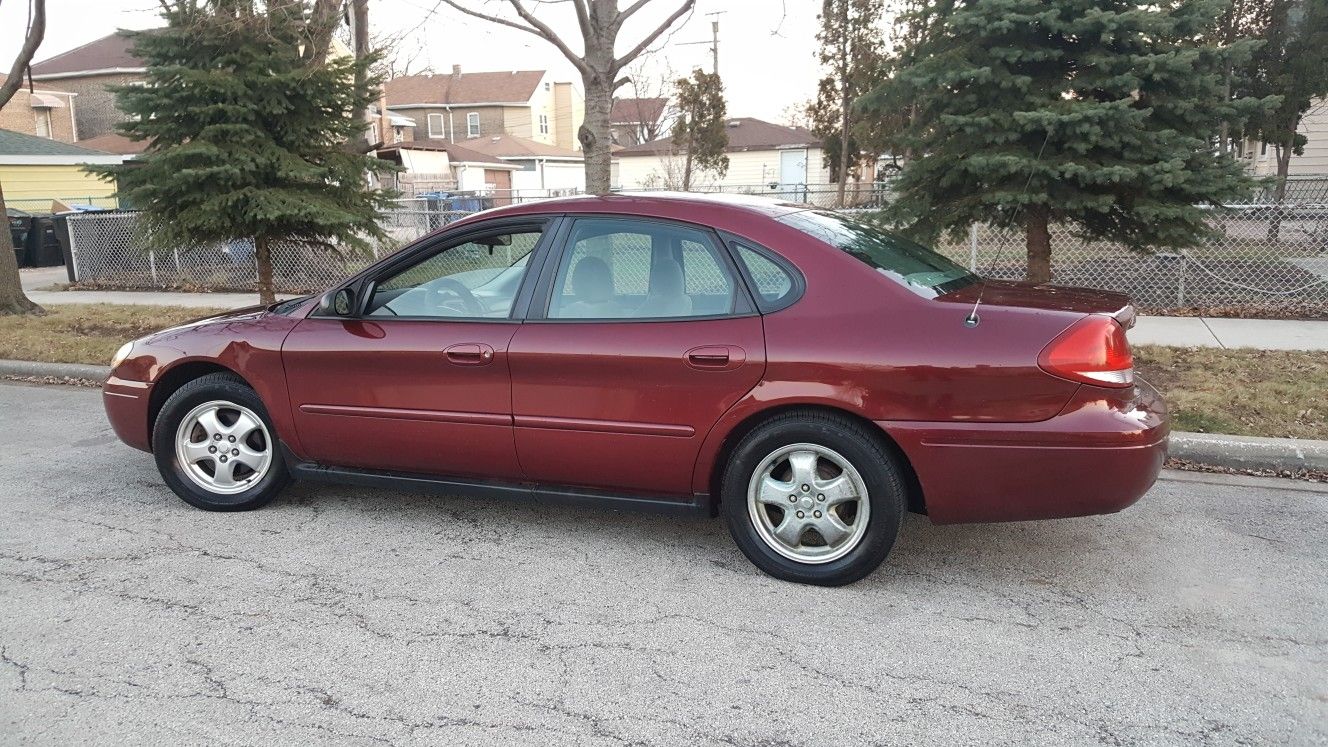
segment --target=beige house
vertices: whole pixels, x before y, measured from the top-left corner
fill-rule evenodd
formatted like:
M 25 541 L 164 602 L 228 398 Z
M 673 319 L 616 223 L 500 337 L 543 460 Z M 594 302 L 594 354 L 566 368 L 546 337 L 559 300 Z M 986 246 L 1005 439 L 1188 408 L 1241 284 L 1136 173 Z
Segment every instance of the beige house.
M 584 119 L 584 99 L 572 83 L 554 81 L 547 70 L 463 73 L 459 65 L 449 74 L 427 74 L 399 77 L 387 82 L 384 92 L 388 112 L 414 119 L 413 141 L 442 140 L 453 143 L 486 136 L 511 135 L 569 150 L 580 150 L 575 134 Z
M 729 168 L 723 179 L 704 172 L 694 175 L 693 188 L 706 189 L 719 188 L 784 194 L 806 184 L 827 184 L 831 180 L 820 139 L 804 128 L 789 127 L 747 117 L 730 118 L 727 123 Z M 622 148 L 613 152 L 616 168 L 615 187 L 623 189 L 680 189 L 683 160 L 668 136 L 652 141 Z
M 1328 174 L 1328 100 L 1320 99 L 1314 102 L 1302 118 L 1298 132 L 1307 139 L 1302 155 L 1292 155 L 1289 160 L 1289 176 L 1322 175 Z M 1241 144 L 1240 156 L 1251 173 L 1257 176 L 1271 176 L 1277 174 L 1277 151 L 1275 146 L 1248 140 Z
M 31 90 L 25 85 L 18 90 L 13 97 L 0 111 L 0 129 L 70 143 L 78 139 L 79 133 L 76 123 L 76 94 L 49 87 L 35 87 Z
M 499 160 L 518 168 L 512 175 L 512 188 L 518 192 L 555 194 L 585 191 L 584 157 L 581 151 L 566 149 L 516 136 L 503 134 L 469 139 L 460 143 L 467 149 Z

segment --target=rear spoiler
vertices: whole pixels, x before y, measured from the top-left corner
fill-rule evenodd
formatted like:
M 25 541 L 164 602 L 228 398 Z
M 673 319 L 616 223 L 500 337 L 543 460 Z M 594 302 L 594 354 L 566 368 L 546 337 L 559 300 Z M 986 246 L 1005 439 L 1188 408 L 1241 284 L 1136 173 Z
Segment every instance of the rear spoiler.
M 1120 324 L 1123 329 L 1128 330 L 1134 326 L 1137 320 L 1137 311 L 1132 303 L 1128 303 L 1123 307 L 1110 315 Z

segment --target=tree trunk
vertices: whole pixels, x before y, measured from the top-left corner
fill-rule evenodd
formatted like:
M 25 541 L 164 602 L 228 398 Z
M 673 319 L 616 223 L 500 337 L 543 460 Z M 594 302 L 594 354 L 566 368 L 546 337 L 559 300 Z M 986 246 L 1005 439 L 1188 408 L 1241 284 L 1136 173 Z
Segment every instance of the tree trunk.
M 265 237 L 255 237 L 255 260 L 257 272 L 257 287 L 260 304 L 271 304 L 276 302 L 273 284 L 273 273 L 271 249 L 269 239 Z
M 1277 242 L 1280 237 L 1280 227 L 1283 211 L 1282 206 L 1286 196 L 1290 160 L 1293 150 L 1298 122 L 1286 132 L 1285 141 L 1277 146 L 1277 171 L 1274 194 L 1274 203 L 1277 207 L 1273 211 L 1268 230 L 1267 237 L 1268 242 Z
M 9 229 L 3 190 L 0 187 L 0 216 L 6 216 L 3 225 L 3 236 L 0 240 L 0 315 L 27 314 L 44 314 L 44 309 L 27 298 L 22 289 L 16 256 L 11 245 L 11 235 Z
M 1225 66 L 1225 73 L 1223 89 L 1223 102 L 1224 106 L 1230 101 L 1233 75 L 1233 64 L 1228 60 Z M 1229 123 L 1224 118 L 1219 125 L 1219 153 L 1224 154 L 1229 153 Z
M 602 195 L 610 192 L 611 184 L 610 124 L 609 119 L 613 87 L 611 75 L 591 72 L 582 75 L 585 89 L 585 119 L 577 135 L 584 151 L 586 189 L 589 193 Z
M 848 168 L 850 160 L 849 147 L 849 134 L 851 101 L 847 94 L 847 81 L 844 81 L 845 93 L 841 103 L 842 107 L 839 168 L 836 202 L 836 206 L 840 208 L 845 207 L 845 194 L 848 175 Z
M 1027 257 L 1026 280 L 1036 283 L 1048 283 L 1051 279 L 1051 250 L 1049 230 L 1049 212 L 1045 206 L 1033 206 L 1028 212 L 1026 220 L 1026 245 Z
M 686 192 L 691 190 L 691 185 L 693 165 L 693 157 L 692 155 L 693 145 L 689 137 L 684 162 L 684 167 L 682 181 L 682 190 Z

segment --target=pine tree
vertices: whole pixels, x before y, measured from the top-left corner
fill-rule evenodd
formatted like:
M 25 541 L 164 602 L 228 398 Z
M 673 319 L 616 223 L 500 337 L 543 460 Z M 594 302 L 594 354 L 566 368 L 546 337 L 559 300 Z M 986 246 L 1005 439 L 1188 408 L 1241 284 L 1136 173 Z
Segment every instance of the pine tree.
M 375 58 L 330 57 L 325 61 L 310 60 L 305 51 L 310 4 L 303 0 L 216 0 L 203 5 L 180 3 L 165 10 L 166 28 L 130 33 L 136 54 L 146 62 L 146 85 L 118 89 L 116 98 L 130 120 L 118 128 L 124 136 L 150 143 L 142 156 L 123 165 L 96 169 L 118 180 L 122 197 L 139 207 L 146 238 L 154 246 L 175 248 L 246 239 L 254 241 L 260 301 L 273 301 L 272 250 L 280 242 L 296 242 L 340 252 L 364 251 L 373 240 L 385 238 L 378 221 L 391 195 L 368 186 L 366 174 L 388 169 L 383 161 L 360 153 L 367 125 L 361 114 L 375 99 L 379 81 L 366 73 Z
M 672 135 L 674 145 L 683 155 L 682 190 L 690 191 L 694 173 L 698 171 L 712 171 L 721 179 L 727 172 L 729 161 L 726 152 L 728 137 L 726 126 L 726 107 L 722 81 L 717 73 L 707 73 L 697 68 L 690 78 L 680 78 L 675 83 L 677 114 Z
M 1025 229 L 1028 280 L 1047 283 L 1051 276 L 1050 224 L 1067 223 L 1084 236 L 1118 241 L 1139 250 L 1190 245 L 1206 232 L 1204 206 L 1246 195 L 1252 184 L 1234 159 L 1212 147 L 1221 122 L 1237 123 L 1269 102 L 1223 98 L 1223 56 L 1229 52 L 1197 42 L 1212 25 L 1221 6 L 1207 1 L 1142 4 L 1125 0 L 982 0 L 958 5 L 890 81 L 863 103 L 869 111 L 884 101 L 912 101 L 912 117 L 897 145 L 919 155 L 903 167 L 892 217 L 921 235 L 947 229 L 958 234 L 975 222 L 1013 223 Z

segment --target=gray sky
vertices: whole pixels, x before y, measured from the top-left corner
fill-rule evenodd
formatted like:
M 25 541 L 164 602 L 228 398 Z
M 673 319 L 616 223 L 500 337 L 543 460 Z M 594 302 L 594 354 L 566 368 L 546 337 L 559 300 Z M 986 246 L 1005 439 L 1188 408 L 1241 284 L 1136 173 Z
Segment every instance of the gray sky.
M 724 10 L 720 20 L 720 70 L 726 85 L 729 114 L 781 121 L 786 108 L 813 97 L 819 73 L 814 56 L 818 0 L 698 0 L 695 12 L 655 45 L 644 65 L 655 76 L 667 70 L 682 76 L 696 66 L 710 67 L 711 12 Z M 406 34 L 399 48 L 403 58 L 413 57 L 412 72 L 427 64 L 437 71 L 449 71 L 454 63 L 470 71 L 517 69 L 552 69 L 562 78 L 580 81 L 574 69 L 552 45 L 534 36 L 463 15 L 436 0 L 371 0 L 370 13 L 375 33 Z M 117 28 L 140 29 L 160 25 L 156 0 L 48 0 L 48 31 L 36 59 L 41 60 L 103 36 Z M 7 70 L 20 45 L 27 9 L 27 0 L 0 0 L 0 66 Z M 620 34 L 618 51 L 622 54 L 672 11 L 683 0 L 656 0 L 632 18 Z M 573 49 L 579 51 L 579 35 L 571 8 L 563 3 L 527 0 L 527 4 L 564 36 Z M 474 8 L 507 16 L 502 0 L 465 0 Z

